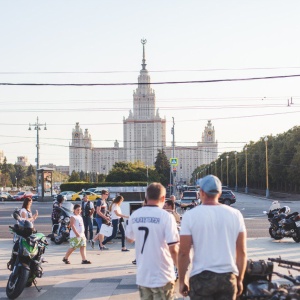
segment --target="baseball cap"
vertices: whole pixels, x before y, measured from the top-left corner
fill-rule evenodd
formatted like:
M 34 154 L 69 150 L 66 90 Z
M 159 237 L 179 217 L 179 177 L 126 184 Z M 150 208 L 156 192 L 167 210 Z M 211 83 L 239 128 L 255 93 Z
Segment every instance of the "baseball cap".
M 217 195 L 217 194 L 222 192 L 222 187 L 221 182 L 218 177 L 217 177 L 213 175 L 208 175 L 206 176 L 200 180 L 199 185 L 201 190 L 205 192 L 206 194 L 211 195 Z

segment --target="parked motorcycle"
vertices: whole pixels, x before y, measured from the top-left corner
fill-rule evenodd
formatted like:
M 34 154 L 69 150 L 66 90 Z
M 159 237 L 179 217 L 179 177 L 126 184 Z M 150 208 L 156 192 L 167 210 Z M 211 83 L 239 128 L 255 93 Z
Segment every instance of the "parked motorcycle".
M 270 207 L 269 212 L 264 211 L 263 213 L 267 215 L 270 223 L 269 232 L 270 236 L 276 240 L 279 240 L 285 237 L 292 237 L 295 242 L 300 243 L 300 216 L 298 212 L 293 212 L 295 213 L 289 214 L 291 209 L 287 206 L 280 207 L 279 201 L 273 201 Z
M 247 266 L 243 283 L 244 287 L 242 296 L 239 298 L 244 300 L 248 299 L 261 300 L 259 299 L 280 300 L 293 300 L 300 299 L 300 275 L 294 276 L 289 272 L 289 275 L 282 274 L 278 272 L 273 271 L 274 266 L 273 263 L 274 262 L 278 263 L 278 266 L 281 267 L 295 270 L 300 271 L 300 263 L 298 262 L 283 260 L 279 257 L 280 258 L 268 258 L 268 262 L 262 260 L 256 261 L 252 261 L 251 259 L 247 261 Z M 291 284 L 280 283 L 276 281 L 272 281 L 272 275 L 276 275 L 281 278 L 288 280 Z
M 58 245 L 69 240 L 71 226 L 70 225 L 70 219 L 73 214 L 73 204 L 69 203 L 67 203 L 60 207 L 60 217 L 58 227 L 55 233 L 50 236 L 51 240 L 52 241 L 56 244 Z M 68 206 L 68 207 L 65 206 L 69 205 Z
M 19 222 L 13 226 L 9 226 L 11 231 L 17 235 L 18 239 L 13 247 L 12 256 L 10 260 L 7 264 L 7 268 L 12 271 L 9 277 L 6 288 L 6 294 L 9 299 L 15 299 L 22 293 L 25 287 L 30 287 L 33 283 L 39 292 L 40 291 L 36 284 L 36 278 L 41 278 L 43 274 L 43 270 L 41 264 L 46 261 L 42 260 L 42 255 L 45 251 L 45 249 L 48 244 L 46 237 L 41 233 L 36 233 L 32 223 L 27 220 L 22 219 L 18 213 L 14 211 L 13 218 Z

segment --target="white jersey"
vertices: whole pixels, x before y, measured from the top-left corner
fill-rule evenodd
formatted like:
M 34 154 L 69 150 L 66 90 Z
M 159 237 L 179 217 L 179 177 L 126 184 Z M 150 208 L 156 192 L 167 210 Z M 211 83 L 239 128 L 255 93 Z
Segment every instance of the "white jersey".
M 84 237 L 85 236 L 84 231 L 84 223 L 81 215 L 74 215 L 70 217 L 75 219 L 75 227 L 77 231 L 80 236 L 80 237 Z M 70 238 L 76 237 L 76 236 L 73 230 L 71 230 L 70 233 Z
M 150 288 L 161 287 L 167 284 L 167 283 L 175 280 L 174 264 L 169 249 L 169 245 L 174 244 L 179 242 L 179 236 L 176 223 L 174 217 L 166 211 L 156 206 L 145 206 L 133 212 L 129 219 L 128 224 L 126 227 L 126 235 L 130 240 L 135 240 L 135 244 L 137 267 L 136 283 L 141 286 Z
M 236 243 L 239 233 L 246 231 L 242 214 L 238 210 L 225 205 L 200 205 L 185 213 L 182 218 L 180 235 L 191 235 L 194 251 L 192 263 L 191 277 L 205 270 L 220 273 L 232 272 L 238 276 L 238 270 L 236 264 Z

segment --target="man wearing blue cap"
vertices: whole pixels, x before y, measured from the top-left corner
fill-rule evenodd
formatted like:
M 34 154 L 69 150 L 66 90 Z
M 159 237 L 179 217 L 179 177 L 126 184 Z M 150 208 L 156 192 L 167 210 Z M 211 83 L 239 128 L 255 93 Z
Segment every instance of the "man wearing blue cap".
M 199 299 L 212 300 L 234 300 L 237 296 L 241 295 L 243 287 L 242 283 L 247 261 L 246 250 L 246 233 L 245 224 L 242 215 L 238 210 L 219 203 L 218 200 L 222 192 L 222 186 L 220 180 L 215 176 L 209 175 L 200 180 L 200 197 L 203 204 L 185 213 L 182 219 L 180 235 L 179 266 L 179 276 L 180 292 L 185 298 L 188 294 L 191 300 Z M 190 261 L 190 251 L 193 245 L 194 252 L 189 282 L 186 278 L 186 274 Z

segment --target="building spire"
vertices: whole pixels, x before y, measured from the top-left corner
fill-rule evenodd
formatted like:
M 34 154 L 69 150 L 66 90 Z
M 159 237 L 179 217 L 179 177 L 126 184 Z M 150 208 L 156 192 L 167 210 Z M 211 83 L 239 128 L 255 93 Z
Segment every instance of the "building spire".
M 143 53 L 142 66 L 142 70 L 146 70 L 146 65 L 145 61 L 146 63 L 145 54 L 145 45 L 147 42 L 147 40 L 145 39 L 141 39 L 141 42 L 143 46 Z

